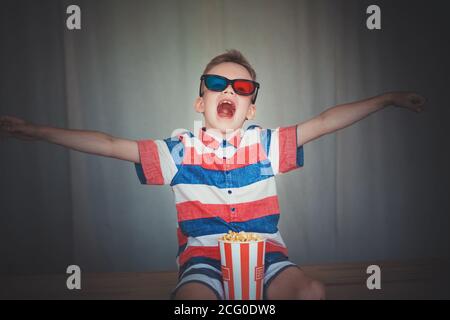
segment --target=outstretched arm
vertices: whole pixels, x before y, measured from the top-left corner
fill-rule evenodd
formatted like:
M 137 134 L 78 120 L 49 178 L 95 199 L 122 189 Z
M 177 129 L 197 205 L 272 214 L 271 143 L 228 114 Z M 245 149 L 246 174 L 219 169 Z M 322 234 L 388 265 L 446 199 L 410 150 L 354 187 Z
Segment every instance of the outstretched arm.
M 297 137 L 297 145 L 300 146 L 305 144 L 324 135 L 340 130 L 366 117 L 372 113 L 376 112 L 390 105 L 394 105 L 399 107 L 403 107 L 412 111 L 420 112 L 424 109 L 425 98 L 413 92 L 391 92 L 385 94 L 352 103 L 337 105 L 326 110 L 319 115 L 307 121 L 298 124 Z
M 0 136 L 12 137 L 24 140 L 42 140 L 82 152 L 134 162 L 140 163 L 138 148 L 136 141 L 118 138 L 109 135 L 98 131 L 72 130 L 57 128 L 53 127 L 36 125 L 15 117 L 7 116 L 0 116 Z

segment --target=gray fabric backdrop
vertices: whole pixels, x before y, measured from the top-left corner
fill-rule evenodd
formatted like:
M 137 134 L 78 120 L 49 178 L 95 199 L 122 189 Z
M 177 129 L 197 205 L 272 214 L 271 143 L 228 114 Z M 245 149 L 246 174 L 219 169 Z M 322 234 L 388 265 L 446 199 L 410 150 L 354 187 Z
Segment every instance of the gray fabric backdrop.
M 444 2 L 376 1 L 382 10 L 382 30 L 372 31 L 365 28 L 366 10 L 371 1 L 82 1 L 75 1 L 82 9 L 82 31 L 69 31 L 65 28 L 66 8 L 72 1 L 21 1 L 1 1 L 0 113 L 22 117 L 32 122 L 60 127 L 101 131 L 129 139 L 166 138 L 177 128 L 192 129 L 194 121 L 203 119 L 193 109 L 200 74 L 209 59 L 229 48 L 240 49 L 255 67 L 262 86 L 257 107 L 256 123 L 266 127 L 288 125 L 307 120 L 333 105 L 365 98 L 390 90 L 417 90 L 428 98 L 428 109 L 420 115 L 394 108 L 384 110 L 350 127 L 305 145 L 305 168 L 277 177 L 282 214 L 279 227 L 290 250 L 290 258 L 297 264 L 449 256 L 449 143 L 446 124 L 449 114 L 448 90 L 449 52 Z M 14 140 L 0 142 L 0 272 L 15 273 L 64 272 L 68 264 L 79 264 L 84 271 L 132 271 L 175 270 L 176 238 L 176 213 L 170 186 L 141 186 L 131 163 L 79 153 L 42 142 L 31 143 Z

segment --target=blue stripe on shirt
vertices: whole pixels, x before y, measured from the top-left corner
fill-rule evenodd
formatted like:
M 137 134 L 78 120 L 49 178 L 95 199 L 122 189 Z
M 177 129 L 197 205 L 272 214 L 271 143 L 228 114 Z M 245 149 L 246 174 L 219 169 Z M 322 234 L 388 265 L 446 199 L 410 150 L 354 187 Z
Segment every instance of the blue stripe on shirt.
M 134 163 L 135 165 L 135 169 L 138 177 L 141 184 L 147 184 L 147 183 L 143 170 L 142 165 L 139 163 Z
M 177 257 L 186 249 L 187 243 L 187 242 L 185 243 L 184 244 L 179 246 L 178 249 Z
M 297 165 L 298 167 L 302 167 L 304 164 L 304 156 L 303 145 L 299 147 L 297 147 Z
M 282 253 L 280 252 L 270 252 L 265 254 L 265 271 L 267 271 L 267 269 L 271 264 L 279 262 L 288 260 L 288 257 Z
M 269 174 L 267 169 L 269 164 L 267 161 L 263 161 L 257 163 L 227 171 L 205 169 L 198 165 L 183 165 L 181 169 L 171 182 L 171 186 L 179 184 L 201 184 L 213 186 L 220 188 L 237 188 L 246 186 L 269 178 L 274 175 Z
M 218 217 L 196 219 L 183 221 L 179 222 L 179 225 L 183 233 L 192 237 L 196 237 L 215 234 L 226 233 L 231 230 L 235 232 L 246 231 L 244 232 L 274 233 L 278 231 L 277 225 L 279 218 L 279 213 L 275 213 L 264 217 L 253 219 L 243 222 L 232 222 L 228 223 Z
M 184 155 L 184 145 L 181 140 L 175 137 L 171 137 L 164 140 L 175 163 L 175 164 L 179 170 L 181 167 Z
M 261 138 L 261 143 L 267 156 L 268 155 L 269 155 L 270 150 L 270 146 L 271 140 L 272 130 L 268 129 L 261 130 L 261 134 L 260 132 Z

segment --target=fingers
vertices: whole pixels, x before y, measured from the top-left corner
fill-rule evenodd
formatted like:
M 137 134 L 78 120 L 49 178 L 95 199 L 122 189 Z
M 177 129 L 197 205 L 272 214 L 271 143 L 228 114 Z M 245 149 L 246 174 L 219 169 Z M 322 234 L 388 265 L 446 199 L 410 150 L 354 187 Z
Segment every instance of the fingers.
M 424 105 L 425 101 L 425 98 L 422 96 L 418 94 L 412 94 L 409 98 L 410 102 L 415 105 L 422 106 L 420 105 Z
M 0 131 L 3 132 L 11 132 L 12 130 L 12 125 L 9 121 L 2 119 L 0 121 Z
M 25 121 L 19 118 L 11 116 L 3 115 L 5 116 L 0 116 L 0 124 L 3 123 L 16 123 L 20 124 L 25 123 Z
M 5 132 L 3 131 L 7 131 L 8 126 L 9 128 L 9 124 L 5 119 L 4 120 L 2 116 L 0 119 L 0 133 Z
M 0 119 L 0 132 L 2 132 L 10 135 L 11 136 L 13 135 L 11 134 L 17 133 L 21 131 L 23 126 L 23 123 L 15 121 L 11 121 L 8 117 L 2 117 L 2 119 Z
M 0 126 L 11 125 L 15 124 L 19 124 L 24 123 L 24 121 L 18 118 L 11 116 L 0 116 Z
M 1 116 L 0 119 L 0 128 L 3 128 L 10 125 L 11 121 L 10 117 L 8 116 Z
M 426 100 L 424 97 L 416 93 L 411 93 L 413 94 L 408 95 L 407 99 L 407 103 L 411 109 L 412 109 L 417 112 L 422 112 L 424 109 L 425 104 Z
M 7 138 L 16 138 L 24 140 L 34 140 L 34 137 L 27 135 L 27 126 L 26 122 L 21 119 L 15 117 L 9 116 L 0 116 L 0 141 L 4 140 Z
M 13 117 L 4 115 L 5 116 L 0 116 L 0 122 L 3 122 L 10 121 L 14 118 Z

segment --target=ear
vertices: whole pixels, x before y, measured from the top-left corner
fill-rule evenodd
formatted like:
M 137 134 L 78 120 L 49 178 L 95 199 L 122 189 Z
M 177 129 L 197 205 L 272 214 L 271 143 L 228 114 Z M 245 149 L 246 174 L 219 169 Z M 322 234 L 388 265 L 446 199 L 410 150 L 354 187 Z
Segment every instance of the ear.
M 203 98 L 201 97 L 197 97 L 195 100 L 194 104 L 194 108 L 196 112 L 201 113 L 205 111 L 205 107 Z
M 255 118 L 256 112 L 256 106 L 255 104 L 251 104 L 248 109 L 247 112 L 246 116 L 247 120 L 251 120 Z

